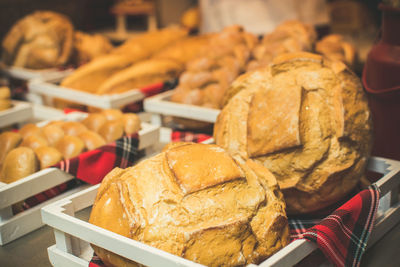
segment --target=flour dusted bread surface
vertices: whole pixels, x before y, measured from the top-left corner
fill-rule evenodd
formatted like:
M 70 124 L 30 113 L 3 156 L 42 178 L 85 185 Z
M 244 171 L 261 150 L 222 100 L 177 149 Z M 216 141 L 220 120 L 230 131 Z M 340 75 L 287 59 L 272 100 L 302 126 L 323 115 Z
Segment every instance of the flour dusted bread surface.
M 303 213 L 310 212 L 323 208 L 345 196 L 357 183 L 363 174 L 371 148 L 371 119 L 366 99 L 359 80 L 343 63 L 326 60 L 319 55 L 304 53 L 288 54 L 276 58 L 272 66 L 250 73 L 234 82 L 232 91 L 237 93 L 231 97 L 218 118 L 214 130 L 215 142 L 234 154 L 238 154 L 246 158 L 251 158 L 267 167 L 276 177 L 285 197 L 288 213 Z
M 250 160 L 234 159 L 226 151 L 215 145 L 183 143 L 175 146 L 171 146 L 163 152 L 132 167 L 123 170 L 116 168 L 105 177 L 99 189 L 92 211 L 89 222 L 122 235 L 185 258 L 209 266 L 234 266 L 260 262 L 288 243 L 288 229 L 284 203 L 274 176 L 263 166 Z M 108 266 L 134 263 L 94 246 L 95 251 Z

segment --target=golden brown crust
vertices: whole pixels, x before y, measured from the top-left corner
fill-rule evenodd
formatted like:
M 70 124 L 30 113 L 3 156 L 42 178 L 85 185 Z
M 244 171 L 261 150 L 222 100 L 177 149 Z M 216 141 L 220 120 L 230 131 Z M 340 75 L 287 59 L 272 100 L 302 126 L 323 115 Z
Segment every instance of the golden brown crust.
M 22 136 L 18 133 L 12 132 L 4 132 L 0 134 L 0 168 L 8 152 L 15 148 L 20 144 L 22 140 Z
M 31 148 L 25 147 L 19 147 L 10 151 L 5 158 L 2 168 L 1 172 L 0 181 L 4 183 L 10 183 L 16 181 L 29 175 L 34 173 L 39 170 L 39 164 L 34 152 Z
M 29 124 L 25 124 L 19 131 L 19 135 L 20 133 L 23 138 L 29 137 L 27 136 L 31 135 L 42 135 L 41 128 L 34 124 L 30 123 L 27 123 Z
M 47 146 L 48 144 L 47 140 L 43 137 L 38 135 L 30 135 L 23 139 L 23 140 L 21 144 L 19 145 L 22 147 L 28 147 L 34 150 L 42 146 Z
M 106 144 L 106 142 L 103 137 L 102 137 L 97 133 L 93 131 L 86 131 L 78 135 L 78 136 L 84 143 L 87 150 L 92 150 L 96 148 L 100 147 Z
M 82 133 L 88 130 L 85 125 L 80 122 L 70 121 L 68 121 L 61 124 L 60 125 L 61 129 L 64 131 L 65 135 L 68 135 L 77 136 Z
M 88 34 L 77 30 L 74 34 L 74 42 L 73 61 L 75 65 L 79 66 L 92 60 L 98 57 L 106 54 L 110 52 L 113 48 L 113 47 L 109 40 L 105 37 L 99 34 Z
M 123 114 L 120 110 L 116 109 L 106 109 L 101 111 L 101 114 L 105 116 L 107 120 L 121 120 Z
M 124 131 L 125 135 L 131 135 L 131 134 L 139 132 L 139 131 L 141 128 L 141 123 L 140 119 L 136 114 L 132 113 L 125 113 L 122 118 L 124 126 Z
M 275 57 L 283 54 L 304 51 L 312 51 L 316 38 L 316 32 L 312 25 L 305 24 L 296 20 L 288 20 L 279 25 L 274 31 L 263 36 L 263 40 L 253 49 L 252 54 L 253 59 L 247 67 L 247 70 L 254 70 L 258 68 L 267 66 L 272 63 Z
M 55 124 L 50 124 L 41 128 L 43 134 L 50 146 L 54 146 L 64 135 L 64 132 L 61 127 L 60 127 Z
M 40 169 L 43 169 L 56 164 L 62 160 L 63 158 L 62 154 L 55 148 L 53 147 L 46 146 L 42 146 L 40 147 L 35 149 L 34 151 L 39 161 L 40 165 Z
M 341 61 L 345 63 L 350 67 L 354 67 L 357 55 L 355 47 L 350 43 L 344 40 L 344 37 L 338 34 L 331 34 L 326 36 L 321 40 L 316 43 L 315 50 L 316 52 L 321 54 L 327 58 L 331 60 L 337 61 Z
M 72 51 L 73 35 L 73 26 L 67 17 L 58 13 L 47 11 L 37 11 L 17 21 L 7 34 L 2 43 L 3 51 L 3 60 L 6 64 L 21 67 L 36 69 L 50 68 L 64 65 L 70 57 Z
M 10 99 L 11 95 L 11 92 L 9 88 L 5 86 L 1 86 L 0 89 L 0 99 L 1 99 L 5 100 Z
M 149 85 L 177 78 L 183 70 L 182 65 L 174 61 L 165 59 L 152 59 L 141 61 L 111 76 L 101 84 L 96 92 L 98 94 L 108 94 L 121 93 L 129 90 L 136 89 Z
M 122 235 L 196 262 L 209 266 L 234 266 L 260 262 L 287 244 L 289 236 L 285 206 L 274 176 L 262 165 L 238 158 L 234 159 L 217 145 L 190 144 L 180 144 L 167 150 L 128 169 L 115 169 L 107 175 L 100 186 L 90 217 L 89 222 Z M 134 263 L 114 254 L 93 246 L 96 252 L 102 260 L 111 266 L 118 264 L 122 266 L 135 266 Z M 185 166 L 189 164 L 192 168 Z
M 333 62 L 316 55 L 308 53 L 297 53 L 277 57 L 271 66 L 248 74 L 236 81 L 232 87 L 239 88 L 219 115 L 214 130 L 214 137 L 217 143 L 232 153 L 251 158 L 267 167 L 274 173 L 285 196 L 289 213 L 306 213 L 321 209 L 337 201 L 350 191 L 362 176 L 371 147 L 371 121 L 369 109 L 359 79 L 340 62 Z
M 107 120 L 106 116 L 104 114 L 98 113 L 90 113 L 85 119 L 80 122 L 85 125 L 88 129 L 93 131 L 98 132 L 102 126 Z
M 76 69 L 72 74 L 67 77 L 63 79 L 60 85 L 64 87 L 92 93 L 96 92 L 99 86 L 108 78 L 112 75 L 125 68 L 132 64 L 131 60 L 125 56 L 121 55 L 107 55 L 95 59 L 88 63 Z
M 102 136 L 107 143 L 109 143 L 115 141 L 123 136 L 124 130 L 124 126 L 122 122 L 118 120 L 110 120 L 112 121 L 107 121 L 100 129 L 98 133 Z
M 77 156 L 84 151 L 85 147 L 85 145 L 83 141 L 79 138 L 75 136 L 65 135 L 64 137 L 59 140 L 55 147 L 58 151 L 60 151 L 64 158 L 65 159 L 69 159 Z

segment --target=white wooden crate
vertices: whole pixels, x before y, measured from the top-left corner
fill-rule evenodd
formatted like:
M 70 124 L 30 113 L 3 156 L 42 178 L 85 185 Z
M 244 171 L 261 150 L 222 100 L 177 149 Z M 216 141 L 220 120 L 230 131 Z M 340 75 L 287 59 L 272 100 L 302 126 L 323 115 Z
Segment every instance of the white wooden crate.
M 23 122 L 33 117 L 33 113 L 32 104 L 27 102 L 11 100 L 12 104 L 12 107 L 8 109 L 1 111 L 0 112 L 0 127 L 3 127 L 11 125 L 17 123 Z
M 51 199 L 39 205 L 22 212 L 14 216 L 12 214 L 12 205 L 53 187 L 73 179 L 74 177 L 56 168 L 47 168 L 17 181 L 9 184 L 0 183 L 0 245 L 4 245 L 42 226 L 43 224 L 40 215 L 40 208 L 48 204 L 88 187 L 82 186 L 76 189 L 68 191 L 61 195 Z M 159 127 L 146 123 L 141 123 L 142 128 L 139 132 L 139 150 L 146 150 L 146 153 L 152 153 L 152 146 L 159 142 Z M 73 112 L 63 117 L 64 120 L 75 121 L 83 119 L 87 114 L 79 112 Z M 49 122 L 45 121 L 37 124 L 39 126 L 43 126 Z
M 164 116 L 164 115 L 196 120 L 201 121 L 214 123 L 216 120 L 220 110 L 192 105 L 177 103 L 170 101 L 170 97 L 174 94 L 174 89 L 145 99 L 144 102 L 144 111 L 152 113 L 156 116 Z M 155 117 L 153 121 L 159 121 L 156 123 L 160 124 L 161 119 Z
M 59 86 L 58 83 L 62 80 L 59 76 L 58 78 L 52 78 L 44 80 L 32 80 L 28 83 L 29 93 L 34 94 L 41 95 L 46 97 L 63 99 L 77 103 L 94 107 L 103 108 L 120 108 L 128 104 L 144 99 L 145 95 L 137 89 L 133 89 L 123 93 L 118 94 L 104 95 L 99 95 L 76 90 L 69 88 Z
M 147 266 L 202 266 L 198 264 L 122 236 L 91 224 L 74 216 L 76 212 L 92 206 L 99 186 L 96 185 L 73 195 L 42 208 L 42 216 L 44 223 L 54 228 L 56 244 L 48 248 L 49 259 L 53 266 L 61 267 L 88 266 L 93 251 L 88 243 L 90 243 Z M 372 245 L 396 224 L 400 221 L 400 206 L 397 189 L 400 182 L 400 162 L 383 158 L 371 157 L 368 169 L 382 174 L 383 176 L 377 183 L 381 191 L 380 211 L 377 218 L 376 224 L 369 241 L 368 246 Z M 295 240 L 258 266 L 292 266 L 300 261 L 317 248 L 315 244 L 304 240 Z M 390 201 L 381 201 L 386 198 Z M 248 266 L 257 266 L 253 264 Z
M 72 73 L 73 69 L 69 69 L 61 70 L 55 68 L 38 70 L 11 66 L 3 66 L 2 69 L 3 72 L 10 77 L 17 79 L 28 81 L 34 79 L 40 79 L 61 78 L 65 77 L 68 75 Z

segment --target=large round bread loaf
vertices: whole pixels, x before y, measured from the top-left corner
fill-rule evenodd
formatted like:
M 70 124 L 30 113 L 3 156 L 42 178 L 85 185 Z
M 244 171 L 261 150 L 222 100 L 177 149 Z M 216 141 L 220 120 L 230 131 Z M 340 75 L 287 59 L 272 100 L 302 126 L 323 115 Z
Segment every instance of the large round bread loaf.
M 105 177 L 99 189 L 92 211 L 89 222 L 122 235 L 185 258 L 209 266 L 234 266 L 260 262 L 288 243 L 288 227 L 283 198 L 274 176 L 265 168 L 251 160 L 233 159 L 226 151 L 215 145 L 182 143 L 132 167 L 123 170 L 116 168 Z M 94 247 L 95 251 L 107 266 L 136 266 L 132 263 L 103 249 Z
M 234 154 L 238 154 L 246 158 L 251 158 L 267 167 L 276 177 L 285 197 L 288 213 L 302 213 L 311 212 L 325 207 L 340 199 L 353 189 L 363 174 L 371 148 L 371 122 L 369 108 L 360 81 L 343 63 L 325 60 L 320 56 L 308 53 L 295 53 L 278 57 L 272 66 L 244 75 L 234 82 L 230 91 L 230 100 L 219 116 L 215 125 L 214 132 L 216 143 Z
M 37 11 L 17 21 L 9 31 L 3 40 L 2 45 L 3 50 L 2 59 L 5 64 L 20 67 L 35 69 L 41 69 L 57 67 L 64 65 L 68 60 L 71 54 L 73 46 L 74 30 L 72 23 L 66 16 L 55 12 L 47 11 Z

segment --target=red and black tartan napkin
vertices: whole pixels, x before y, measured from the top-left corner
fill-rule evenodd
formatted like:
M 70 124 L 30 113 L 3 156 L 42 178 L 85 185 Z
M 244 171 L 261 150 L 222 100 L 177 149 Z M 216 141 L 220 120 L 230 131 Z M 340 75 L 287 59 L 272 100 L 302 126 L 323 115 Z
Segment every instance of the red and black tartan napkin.
M 301 239 L 305 239 L 316 243 L 327 258 L 336 266 L 359 266 L 363 254 L 366 248 L 368 239 L 373 227 L 379 203 L 379 190 L 374 183 L 367 189 L 360 192 L 331 214 L 321 220 L 311 220 L 289 219 L 289 224 L 291 232 L 291 240 Z
M 132 165 L 136 160 L 142 156 L 142 152 L 138 150 L 139 139 L 137 134 L 123 137 L 114 142 L 96 149 L 83 153 L 73 159 L 64 160 L 53 166 L 62 170 L 78 178 L 68 182 L 57 186 L 31 197 L 24 202 L 23 209 L 27 209 L 58 195 L 65 191 L 82 183 L 81 181 L 94 185 L 100 183 L 106 174 L 116 167 L 125 168 Z
M 303 238 L 311 242 L 315 242 L 330 262 L 337 266 L 359 266 L 361 259 L 366 247 L 369 236 L 373 228 L 375 218 L 379 203 L 379 189 L 373 184 L 367 189 L 360 192 L 340 207 L 323 219 L 317 219 L 309 220 L 303 219 L 289 218 L 289 223 L 292 241 Z M 201 142 L 211 137 L 204 134 L 197 134 L 189 132 L 184 132 L 174 131 L 170 137 L 173 142 L 183 141 L 192 142 Z M 88 267 L 104 267 L 102 261 L 95 254 Z

